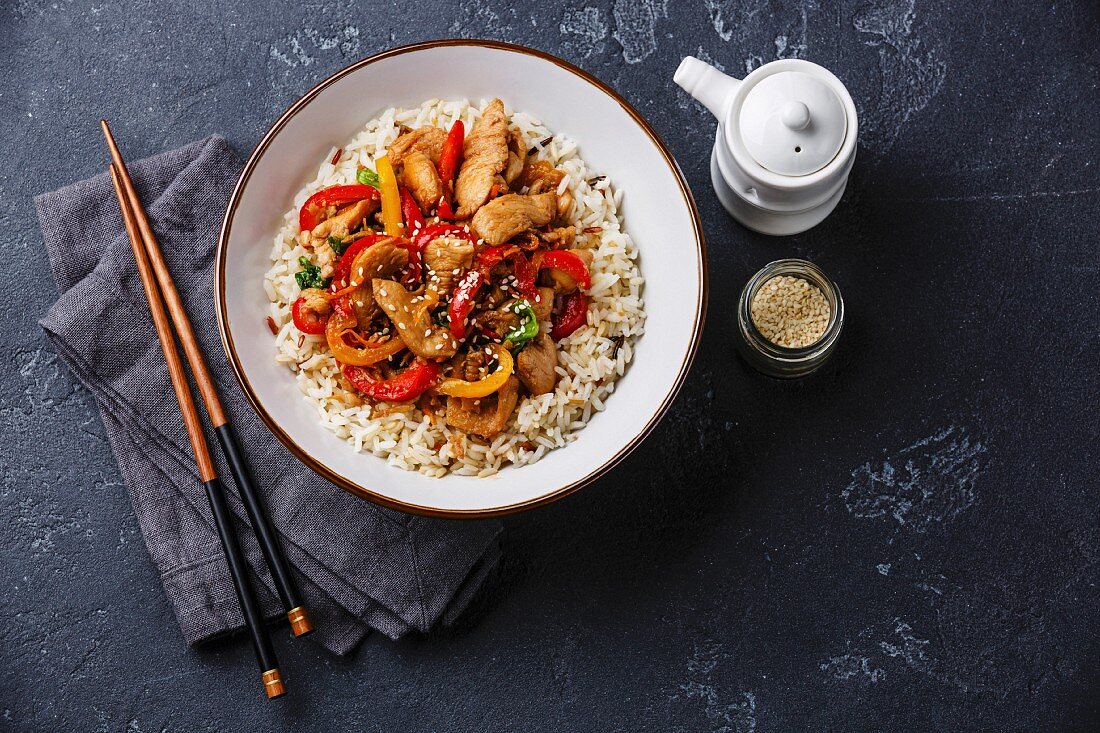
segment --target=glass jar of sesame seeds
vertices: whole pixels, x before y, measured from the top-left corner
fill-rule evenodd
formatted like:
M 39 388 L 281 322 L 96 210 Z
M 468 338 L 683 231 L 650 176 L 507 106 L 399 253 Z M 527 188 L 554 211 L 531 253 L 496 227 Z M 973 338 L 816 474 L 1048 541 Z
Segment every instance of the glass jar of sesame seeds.
M 832 354 L 843 326 L 844 304 L 838 287 L 817 265 L 801 259 L 784 259 L 769 263 L 752 277 L 741 292 L 738 307 L 738 344 L 740 352 L 747 362 L 761 372 L 774 377 L 789 378 L 805 376 L 820 367 Z

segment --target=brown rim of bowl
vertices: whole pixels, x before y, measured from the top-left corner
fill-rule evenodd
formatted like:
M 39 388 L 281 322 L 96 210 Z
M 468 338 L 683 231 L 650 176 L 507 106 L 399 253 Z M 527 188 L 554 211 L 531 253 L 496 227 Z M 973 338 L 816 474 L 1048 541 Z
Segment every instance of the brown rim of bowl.
M 683 384 L 697 353 L 705 318 L 708 295 L 708 268 L 704 234 L 699 213 L 682 171 L 661 138 L 647 121 L 619 94 L 603 81 L 574 65 L 545 52 L 519 45 L 500 41 L 464 39 L 441 39 L 397 47 L 365 58 L 337 72 L 320 82 L 284 112 L 259 142 L 246 163 L 231 195 L 217 243 L 215 267 L 216 314 L 223 347 L 235 375 L 250 404 L 271 432 L 304 464 L 319 475 L 352 494 L 384 506 L 414 514 L 434 517 L 476 519 L 508 515 L 547 504 L 573 493 L 608 472 L 644 440 L 667 411 Z M 272 418 L 260 403 L 241 367 L 225 318 L 225 254 L 233 217 L 241 195 L 259 158 L 286 123 L 323 90 L 344 76 L 383 59 L 421 50 L 448 46 L 465 46 L 489 48 L 533 56 L 552 63 L 572 73 L 598 88 L 618 103 L 643 130 L 658 148 L 677 182 L 692 217 L 698 255 L 701 285 L 696 311 L 692 340 L 677 377 L 659 407 L 640 431 L 619 451 L 584 477 L 536 498 L 493 509 L 453 510 L 422 506 L 399 501 L 358 485 L 319 462 L 300 447 Z

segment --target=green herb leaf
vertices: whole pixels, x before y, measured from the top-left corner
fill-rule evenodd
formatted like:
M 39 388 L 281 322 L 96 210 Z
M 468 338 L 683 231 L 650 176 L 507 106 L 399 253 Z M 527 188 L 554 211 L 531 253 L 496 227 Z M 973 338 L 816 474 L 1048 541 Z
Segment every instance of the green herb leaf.
M 321 277 L 321 268 L 311 262 L 308 258 L 303 256 L 299 258 L 299 264 L 304 268 L 295 274 L 295 279 L 300 289 L 305 290 L 311 288 L 316 288 L 323 289 L 327 287 L 331 279 Z
M 379 188 L 379 179 L 376 172 L 366 168 L 358 170 L 357 179 L 360 184 L 377 188 Z
M 340 238 L 333 236 L 329 236 L 327 240 L 329 244 L 337 256 L 340 257 L 350 244 Z
M 539 325 L 532 305 L 526 300 L 518 300 L 511 308 L 513 312 L 520 316 L 521 320 L 518 326 L 510 330 L 504 335 L 505 341 L 510 342 L 515 346 L 520 346 L 535 338 L 539 332 Z

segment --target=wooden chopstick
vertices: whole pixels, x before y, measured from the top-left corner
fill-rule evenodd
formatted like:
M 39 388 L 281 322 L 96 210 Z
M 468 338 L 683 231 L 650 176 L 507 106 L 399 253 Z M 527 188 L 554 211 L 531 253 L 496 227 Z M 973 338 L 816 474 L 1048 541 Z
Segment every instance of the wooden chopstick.
M 275 653 L 259 606 L 247 575 L 248 566 L 232 526 L 232 518 L 212 460 L 182 362 L 176 350 L 171 328 L 162 297 L 156 286 L 148 258 L 118 171 L 112 163 L 110 170 L 127 233 L 130 239 L 138 270 L 149 305 L 152 318 L 195 457 L 196 462 L 226 556 L 243 615 L 247 623 L 256 653 L 266 694 L 269 699 L 283 695 L 285 690 Z
M 142 204 L 106 120 L 100 122 L 116 169 L 141 236 L 141 240 L 197 386 L 241 497 L 294 635 L 299 636 L 310 633 L 313 628 L 296 582 L 258 491 L 255 487 L 200 347 Z

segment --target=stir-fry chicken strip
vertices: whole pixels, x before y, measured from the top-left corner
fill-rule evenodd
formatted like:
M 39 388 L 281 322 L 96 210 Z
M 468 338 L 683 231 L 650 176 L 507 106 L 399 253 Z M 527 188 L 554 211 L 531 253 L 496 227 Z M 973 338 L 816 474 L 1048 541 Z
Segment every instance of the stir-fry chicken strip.
M 365 284 L 352 291 L 351 302 L 360 328 L 366 328 L 378 313 L 378 306 L 374 298 L 372 287 L 369 283 L 374 279 L 390 278 L 408 263 L 409 256 L 407 250 L 396 245 L 393 239 L 383 239 L 362 251 L 354 261 L 351 275 L 358 280 L 363 280 Z
M 509 133 L 502 100 L 494 99 L 485 109 L 482 116 L 465 139 L 463 149 L 464 157 L 455 185 L 455 196 L 458 206 L 456 213 L 457 219 L 466 219 L 473 215 L 488 199 L 493 186 L 508 163 L 508 141 Z
M 402 183 L 409 190 L 422 212 L 428 212 L 439 202 L 443 194 L 443 189 L 436 165 L 425 152 L 413 150 L 405 157 L 402 175 Z
M 545 272 L 547 272 L 552 283 L 555 292 L 561 294 L 566 294 L 575 291 L 578 287 L 576 281 L 567 273 L 557 268 L 546 268 Z M 594 258 L 593 251 L 586 249 L 572 249 L 568 251 L 578 256 L 590 271 Z
M 394 166 L 402 165 L 410 153 L 415 151 L 424 153 L 434 163 L 438 162 L 446 136 L 446 132 L 440 128 L 432 126 L 425 126 L 401 134 L 387 149 L 387 157 Z
M 508 159 L 503 174 L 504 181 L 511 187 L 520 177 L 524 168 L 526 157 L 525 143 L 520 132 L 513 127 L 509 132 L 508 143 Z
M 568 226 L 566 227 L 559 227 L 552 229 L 548 232 L 539 232 L 538 235 L 542 243 L 552 249 L 570 249 L 576 240 L 576 230 L 575 226 Z
M 516 235 L 530 228 L 546 225 L 557 215 L 557 197 L 552 191 L 534 196 L 514 194 L 506 194 L 487 203 L 476 211 L 471 222 L 473 227 L 486 242 L 493 245 L 503 244 Z
M 487 376 L 485 371 L 490 359 L 482 349 L 477 349 L 458 354 L 451 360 L 452 372 L 451 376 L 473 382 Z
M 526 186 L 529 194 L 537 194 L 549 191 L 555 191 L 564 178 L 565 174 L 551 165 L 548 161 L 532 159 L 528 160 L 522 172 L 521 185 Z
M 435 360 L 448 359 L 456 353 L 458 344 L 452 337 L 449 330 L 435 323 L 430 310 L 438 304 L 435 298 L 409 292 L 399 282 L 383 279 L 375 279 L 372 283 L 374 299 L 393 323 L 398 335 L 413 353 L 423 358 Z
M 555 369 L 557 365 L 557 351 L 554 342 L 547 334 L 541 332 L 521 350 L 516 358 L 516 369 L 518 377 L 531 395 L 541 395 L 552 391 L 556 385 L 559 376 Z
M 321 277 L 331 277 L 337 256 L 328 241 L 329 236 L 341 240 L 348 237 L 350 231 L 360 225 L 365 218 L 380 207 L 380 203 L 373 199 L 366 199 L 346 206 L 333 216 L 318 224 L 309 234 L 306 244 L 314 249 L 317 256 L 317 263 L 321 268 Z
M 537 319 L 540 322 L 549 321 L 551 317 L 554 303 L 554 298 L 555 294 L 553 289 L 548 287 L 537 287 L 539 297 L 531 303 Z
M 509 331 L 518 327 L 523 319 L 515 312 L 514 305 L 517 301 L 513 299 L 507 301 L 504 305 L 481 312 L 474 319 L 476 325 L 489 331 L 501 337 Z
M 323 317 L 331 314 L 331 305 L 327 292 L 317 288 L 308 288 L 301 291 L 300 297 L 303 301 L 303 306 L 318 317 Z
M 477 399 L 448 397 L 445 418 L 446 423 L 457 430 L 491 439 L 503 430 L 512 414 L 518 401 L 520 381 L 514 376 L 510 376 L 504 385 L 493 395 Z
M 475 245 L 462 237 L 438 237 L 428 244 L 424 252 L 424 261 L 429 273 L 428 286 L 444 297 L 449 295 L 456 281 L 473 263 L 475 252 Z

